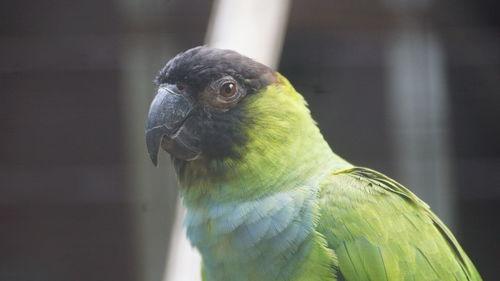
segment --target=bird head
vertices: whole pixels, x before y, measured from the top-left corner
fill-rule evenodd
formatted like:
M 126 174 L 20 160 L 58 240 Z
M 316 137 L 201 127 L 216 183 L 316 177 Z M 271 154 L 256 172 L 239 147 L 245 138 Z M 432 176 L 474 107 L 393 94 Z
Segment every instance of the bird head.
M 179 54 L 169 61 L 154 80 L 158 86 L 158 91 L 150 107 L 146 127 L 146 139 L 148 151 L 152 160 L 156 164 L 160 147 L 170 153 L 174 158 L 187 161 L 195 160 L 202 155 L 212 158 L 223 158 L 235 153 L 237 148 L 243 145 L 249 139 L 245 129 L 252 121 L 245 107 L 247 97 L 256 94 L 277 80 L 276 73 L 268 67 L 233 51 L 211 48 L 203 46 L 191 49 Z

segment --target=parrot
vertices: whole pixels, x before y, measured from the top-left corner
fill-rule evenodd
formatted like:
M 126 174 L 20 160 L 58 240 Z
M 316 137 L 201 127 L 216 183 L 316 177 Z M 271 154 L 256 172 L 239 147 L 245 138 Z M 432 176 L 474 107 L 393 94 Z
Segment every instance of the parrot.
M 375 170 L 354 165 L 333 152 L 318 128 L 303 97 L 281 73 L 235 51 L 204 46 L 199 46 L 177 54 L 159 72 L 155 80 L 157 92 L 150 106 L 145 127 L 146 146 L 152 162 L 157 166 L 159 150 L 164 150 L 170 154 L 186 213 L 184 223 L 188 240 L 200 253 L 202 260 L 201 278 L 205 281 L 383 281 L 482 280 L 479 273 L 452 233 L 422 200 L 398 182 Z

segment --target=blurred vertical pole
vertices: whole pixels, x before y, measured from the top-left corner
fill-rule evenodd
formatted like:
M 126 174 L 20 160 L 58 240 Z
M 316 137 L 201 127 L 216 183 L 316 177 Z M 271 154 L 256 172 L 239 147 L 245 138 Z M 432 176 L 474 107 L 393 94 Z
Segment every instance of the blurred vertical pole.
M 164 41 L 145 36 L 129 34 L 124 40 L 122 68 L 124 103 L 123 116 L 125 124 L 125 142 L 127 146 L 127 182 L 131 188 L 130 197 L 131 209 L 134 219 L 136 257 L 139 275 L 139 280 L 161 280 L 164 268 L 168 238 L 175 209 L 177 194 L 176 177 L 168 159 L 160 159 L 159 168 L 155 168 L 150 161 L 144 143 L 144 122 L 150 102 L 155 92 L 151 74 L 156 72 L 159 67 L 157 63 L 159 57 L 171 57 L 173 54 L 165 54 L 166 46 Z
M 451 181 L 450 152 L 448 114 L 448 105 L 445 72 L 445 60 L 439 38 L 422 17 L 423 11 L 429 7 L 432 1 L 428 0 L 413 1 L 399 0 L 390 0 L 399 21 L 389 40 L 387 51 L 388 79 L 388 111 L 392 127 L 398 178 L 432 207 L 432 209 L 452 228 L 454 220 L 453 216 L 455 196 Z
M 212 47 L 232 49 L 263 63 L 275 68 L 278 64 L 285 33 L 290 4 L 290 0 L 250 0 L 246 1 L 224 0 L 214 1 L 205 43 Z M 185 211 L 179 203 L 173 231 L 166 273 L 164 281 L 196 281 L 201 280 L 201 259 L 198 253 L 193 251 L 186 238 L 185 229 L 180 225 Z
M 168 238 L 173 220 L 178 193 L 175 175 L 169 159 L 160 159 L 159 168 L 155 168 L 149 159 L 144 140 L 144 125 L 150 103 L 156 93 L 156 88 L 152 81 L 156 73 L 163 65 L 163 59 L 172 57 L 178 49 L 171 45 L 176 42 L 167 37 L 157 27 L 162 26 L 166 9 L 164 1 L 156 0 L 137 1 L 133 0 L 116 0 L 116 4 L 122 14 L 126 31 L 121 36 L 121 49 L 122 91 L 123 97 L 122 112 L 126 157 L 126 180 L 131 191 L 129 197 L 132 214 L 134 218 L 135 243 L 137 269 L 138 275 L 136 279 L 146 281 L 160 281 L 164 273 Z
M 206 40 L 206 44 L 213 47 L 230 49 L 235 50 L 245 55 L 274 68 L 278 65 L 285 33 L 290 4 L 290 0 L 275 0 L 271 1 L 261 0 L 242 1 L 224 0 L 214 1 L 214 6 L 210 20 Z

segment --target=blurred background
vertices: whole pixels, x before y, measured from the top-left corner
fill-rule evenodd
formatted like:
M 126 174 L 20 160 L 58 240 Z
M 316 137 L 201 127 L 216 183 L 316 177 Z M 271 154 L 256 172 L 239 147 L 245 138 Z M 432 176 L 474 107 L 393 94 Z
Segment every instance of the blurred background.
M 173 263 L 166 256 L 177 245 L 169 243 L 177 209 L 177 189 L 169 161 L 164 154 L 159 168 L 153 168 L 145 151 L 143 127 L 149 104 L 155 92 L 152 81 L 158 70 L 176 53 L 207 42 L 207 31 L 217 15 L 229 24 L 238 17 L 238 13 L 214 13 L 214 2 L 203 0 L 98 0 L 76 1 L 52 0 L 1 1 L 0 17 L 0 281 L 70 281 L 86 280 L 157 281 L 166 280 L 165 265 Z M 496 280 L 500 274 L 500 124 L 500 2 L 490 0 L 412 0 L 349 1 L 291 0 L 283 9 L 285 16 L 283 33 L 277 37 L 276 52 L 270 60 L 308 100 L 314 116 L 333 149 L 356 165 L 374 168 L 400 181 L 424 199 L 450 226 L 485 280 Z M 257 24 L 267 7 L 249 11 Z M 228 38 L 238 35 L 228 31 Z

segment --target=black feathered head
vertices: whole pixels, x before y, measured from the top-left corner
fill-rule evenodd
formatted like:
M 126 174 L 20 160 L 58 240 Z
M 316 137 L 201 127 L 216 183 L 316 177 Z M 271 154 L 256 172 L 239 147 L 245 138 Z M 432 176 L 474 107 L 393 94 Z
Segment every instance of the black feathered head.
M 238 53 L 233 51 L 200 46 L 179 54 L 169 61 L 159 73 L 155 81 L 159 88 L 156 96 L 151 105 L 146 127 L 146 137 L 148 149 L 152 160 L 156 165 L 158 152 L 160 145 L 175 158 L 186 161 L 195 159 L 203 154 L 206 158 L 222 158 L 235 155 L 234 147 L 243 145 L 247 138 L 246 134 L 242 128 L 253 120 L 245 113 L 244 107 L 245 97 L 256 93 L 275 81 L 276 75 L 274 71 L 268 67 Z

